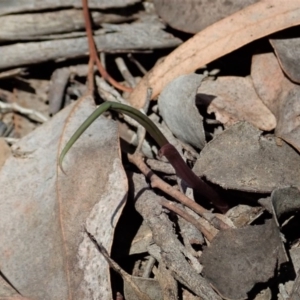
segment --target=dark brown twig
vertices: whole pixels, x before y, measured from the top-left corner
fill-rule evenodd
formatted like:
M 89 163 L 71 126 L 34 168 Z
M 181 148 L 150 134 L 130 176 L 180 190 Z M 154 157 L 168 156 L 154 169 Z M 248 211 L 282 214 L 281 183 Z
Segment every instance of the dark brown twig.
M 121 84 L 116 81 L 110 76 L 102 65 L 100 60 L 98 56 L 96 46 L 93 38 L 93 34 L 92 29 L 90 16 L 88 6 L 87 0 L 82 0 L 84 18 L 85 22 L 86 31 L 88 39 L 88 43 L 89 47 L 90 57 L 97 66 L 98 69 L 102 77 L 109 82 L 115 87 L 123 91 L 130 92 L 132 92 L 133 88 L 127 87 Z

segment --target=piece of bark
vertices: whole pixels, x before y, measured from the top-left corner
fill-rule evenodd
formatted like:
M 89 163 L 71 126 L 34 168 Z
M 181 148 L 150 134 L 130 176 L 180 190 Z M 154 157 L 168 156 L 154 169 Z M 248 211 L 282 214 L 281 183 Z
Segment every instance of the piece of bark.
M 161 287 L 163 299 L 166 300 L 177 300 L 178 298 L 178 284 L 171 274 L 170 270 L 167 269 L 166 266 L 161 263 L 160 263 L 158 267 L 157 273 L 155 274 L 158 281 Z
M 71 32 L 84 29 L 85 25 L 82 11 L 75 9 L 68 9 L 59 11 L 46 12 L 4 16 L 0 17 L 0 21 L 1 25 L 0 30 L 0 41 L 30 40 L 45 39 L 50 39 L 48 34 L 53 34 Z M 111 22 L 115 23 L 128 20 L 130 18 L 121 15 L 111 14 L 106 14 L 99 12 L 91 12 L 92 22 L 95 24 L 107 23 Z
M 147 189 L 147 184 L 137 177 L 141 175 L 134 175 L 133 178 L 135 184 L 136 208 L 143 217 L 146 223 L 151 229 L 153 233 L 153 240 L 161 249 L 161 258 L 163 262 L 177 280 L 186 286 L 196 294 L 208 300 L 217 300 L 221 299 L 206 282 L 190 265 L 187 261 L 185 254 L 186 250 L 177 238 L 176 234 L 174 232 L 173 225 L 158 202 L 160 197 L 156 196 L 151 190 Z
M 182 41 L 163 31 L 164 25 L 158 21 L 153 21 L 149 21 L 118 25 L 105 24 L 106 29 L 113 31 L 104 35 L 96 36 L 94 38 L 96 44 L 99 52 L 127 51 L 138 49 L 147 49 L 173 47 L 178 46 Z M 88 52 L 88 42 L 86 37 L 63 39 L 38 42 L 20 43 L 0 47 L 1 56 L 0 63 L 0 69 L 11 68 L 23 65 L 39 63 L 47 61 L 85 56 Z
M 71 7 L 78 8 L 82 8 L 82 4 L 81 0 L 46 0 L 42 1 L 38 0 L 22 0 L 14 1 L 8 0 L 4 0 L 0 2 L 0 15 L 22 12 L 23 13 L 28 11 L 51 10 L 62 8 L 67 8 Z M 123 7 L 134 4 L 140 2 L 140 0 L 89 0 L 88 4 L 90 9 L 104 9 L 116 7 Z

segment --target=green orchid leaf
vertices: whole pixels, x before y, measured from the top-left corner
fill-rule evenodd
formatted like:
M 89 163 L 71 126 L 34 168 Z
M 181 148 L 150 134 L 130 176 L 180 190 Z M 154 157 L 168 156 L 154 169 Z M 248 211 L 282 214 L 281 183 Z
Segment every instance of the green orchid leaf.
M 77 140 L 92 123 L 107 110 L 111 110 L 119 112 L 129 116 L 135 120 L 142 125 L 158 144 L 161 147 L 168 143 L 168 141 L 161 132 L 151 119 L 138 110 L 132 107 L 119 103 L 109 101 L 100 105 L 83 123 L 72 136 L 65 146 L 60 155 L 59 160 L 59 167 L 63 170 L 62 166 L 63 160 L 66 155 L 73 145 Z

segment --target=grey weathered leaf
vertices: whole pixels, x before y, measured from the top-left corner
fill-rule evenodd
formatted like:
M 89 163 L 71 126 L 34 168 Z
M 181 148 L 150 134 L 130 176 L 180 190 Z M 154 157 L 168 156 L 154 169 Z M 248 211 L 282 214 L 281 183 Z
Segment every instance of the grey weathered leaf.
M 245 191 L 258 192 L 267 193 L 278 187 L 284 187 L 292 185 L 296 186 L 300 186 L 299 180 L 300 176 L 300 157 L 298 152 L 284 142 L 280 147 L 276 143 L 276 138 L 272 136 L 264 136 L 261 131 L 257 129 L 250 124 L 245 122 L 241 122 L 234 125 L 220 134 L 203 149 L 194 167 L 194 172 L 199 176 L 204 176 L 210 181 L 228 189 L 235 189 Z
M 183 31 L 191 33 L 196 33 L 224 18 L 258 1 L 259 0 L 236 0 L 231 2 L 220 0 L 211 1 L 209 0 L 187 0 L 178 2 L 178 0 L 154 0 L 155 7 L 157 12 L 170 26 Z
M 35 299 L 111 299 L 110 278 L 109 269 L 106 262 L 85 233 L 84 227 L 110 251 L 114 228 L 126 199 L 127 181 L 120 159 L 117 124 L 111 120 L 100 118 L 86 131 L 66 156 L 64 167 L 67 175 L 62 174 L 57 165 L 57 157 L 61 150 L 57 148 L 63 130 L 62 145 L 95 108 L 92 98 L 83 98 L 76 106 L 72 105 L 58 114 L 50 121 L 19 141 L 13 148 L 13 155 L 7 159 L 0 172 L 0 186 L 6 188 L 1 190 L 0 211 L 0 261 L 1 271 L 9 282 L 24 296 Z
M 288 261 L 283 247 L 278 228 L 273 220 L 268 220 L 265 224 L 257 226 L 248 226 L 244 228 L 235 229 L 229 229 L 224 231 L 220 231 L 209 247 L 204 250 L 200 260 L 204 267 L 203 271 L 204 275 L 225 299 L 248 299 L 247 294 L 253 287 L 257 283 L 266 282 L 273 277 L 277 268 L 283 263 Z
M 198 148 L 202 149 L 205 144 L 205 136 L 203 126 L 203 119 L 198 110 L 195 104 L 197 90 L 204 76 L 195 74 L 181 76 L 169 83 L 162 92 L 159 97 L 158 102 L 160 112 L 164 120 L 170 129 L 177 138 Z
M 270 42 L 274 49 L 280 64 L 285 73 L 291 80 L 295 82 L 300 83 L 300 71 L 298 62 L 300 57 L 300 49 L 299 51 L 300 44 L 299 27 L 295 27 L 286 30 L 277 34 L 272 38 L 271 37 Z

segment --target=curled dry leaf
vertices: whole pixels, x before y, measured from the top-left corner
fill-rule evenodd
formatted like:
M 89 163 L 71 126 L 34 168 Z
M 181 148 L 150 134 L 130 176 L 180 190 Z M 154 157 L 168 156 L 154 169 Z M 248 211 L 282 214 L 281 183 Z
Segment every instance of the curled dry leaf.
M 282 263 L 288 261 L 281 239 L 279 230 L 274 220 L 268 220 L 265 224 L 257 226 L 252 226 L 236 229 L 229 229 L 225 231 L 220 231 L 209 247 L 204 250 L 200 260 L 204 267 L 203 272 L 205 277 L 225 299 L 248 299 L 247 294 L 253 287 L 257 283 L 262 283 L 267 281 L 274 276 L 275 270 L 279 268 Z
M 299 98 L 300 96 L 300 87 L 287 79 L 281 69 L 278 62 L 273 53 L 266 53 L 264 54 L 259 54 L 254 56 L 252 60 L 251 74 L 254 86 L 259 96 L 266 105 L 274 114 L 277 120 L 277 125 L 275 131 L 276 136 L 279 137 L 292 145 L 300 152 L 300 126 L 299 122 L 300 106 Z
M 7 187 L 1 192 L 0 211 L 0 259 L 1 271 L 9 282 L 23 295 L 35 299 L 111 299 L 111 295 L 109 270 L 106 262 L 85 233 L 84 227 L 110 251 L 115 224 L 121 212 L 127 194 L 127 180 L 120 159 L 117 124 L 111 120 L 100 118 L 89 128 L 68 154 L 64 163 L 66 175 L 58 169 L 57 158 L 61 150 L 57 148 L 63 130 L 62 145 L 95 108 L 91 97 L 82 99 L 74 105 L 69 106 L 43 125 L 14 145 L 13 152 L 1 170 L 0 177 L 0 185 Z
M 195 104 L 197 90 L 203 78 L 203 75 L 192 74 L 188 75 L 184 75 L 177 78 L 168 84 L 161 93 L 158 102 L 159 110 L 164 120 L 174 135 L 182 141 L 192 145 L 197 148 L 203 149 L 205 142 L 205 134 L 203 126 L 203 119 L 198 110 Z
M 278 187 L 284 187 L 289 185 L 300 186 L 299 180 L 300 176 L 300 158 L 299 153 L 283 141 L 282 147 L 277 145 L 274 137 L 269 137 L 262 135 L 262 132 L 246 122 L 242 122 L 232 126 L 220 134 L 213 140 L 204 147 L 194 167 L 194 172 L 199 176 L 205 176 L 208 180 L 221 186 L 227 189 L 256 192 L 267 193 Z
M 165 58 L 162 62 L 158 64 L 141 80 L 130 96 L 129 100 L 134 106 L 139 108 L 143 107 L 145 100 L 145 96 L 148 88 L 153 88 L 152 99 L 156 97 L 169 82 L 181 75 L 188 74 L 220 57 L 237 49 L 244 45 L 262 37 L 286 28 L 300 24 L 300 11 L 299 0 L 262 0 L 212 25 L 200 32 L 180 46 Z
M 242 9 L 247 6 L 259 1 L 257 0 L 238 0 L 231 2 L 220 0 L 215 1 L 207 0 L 186 0 L 179 3 L 178 0 L 154 0 L 155 9 L 159 16 L 170 26 L 179 30 L 191 33 L 196 33 L 210 25 Z
M 274 129 L 276 125 L 276 121 L 275 117 L 267 107 L 263 103 L 256 93 L 250 78 L 234 77 L 220 77 L 215 81 L 207 81 L 203 82 L 198 90 L 199 93 L 215 96 L 209 104 L 207 109 L 208 113 L 215 113 L 216 119 L 223 123 L 224 125 L 229 126 L 239 121 L 247 121 L 259 129 L 269 131 Z

